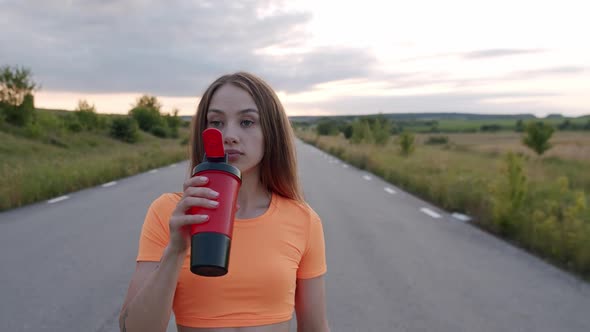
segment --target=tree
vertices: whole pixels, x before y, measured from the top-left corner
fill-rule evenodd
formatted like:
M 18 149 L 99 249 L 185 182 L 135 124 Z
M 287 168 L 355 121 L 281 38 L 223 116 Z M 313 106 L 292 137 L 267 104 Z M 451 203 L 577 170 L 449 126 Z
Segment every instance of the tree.
M 140 129 L 147 132 L 152 132 L 153 128 L 158 126 L 167 127 L 167 124 L 161 115 L 160 111 L 161 105 L 155 96 L 143 95 L 142 97 L 138 98 L 137 102 L 133 109 L 129 111 L 129 115 L 138 123 Z
M 158 110 L 150 107 L 139 106 L 132 109 L 129 113 L 130 116 L 137 121 L 140 129 L 149 133 L 154 127 L 162 125 L 163 123 L 161 116 Z
M 161 105 L 156 96 L 144 95 L 138 99 L 135 106 L 134 104 L 134 108 L 136 108 L 140 107 L 154 109 L 158 111 L 159 112 L 160 111 L 162 106 Z
M 543 122 L 537 122 L 533 123 L 529 123 L 526 127 L 525 135 L 523 138 L 523 143 L 530 148 L 535 151 L 538 155 L 542 155 L 543 153 L 551 148 L 549 141 L 555 129 L 549 125 L 548 125 Z
M 172 112 L 173 114 L 174 115 L 166 114 L 164 117 L 166 124 L 167 122 L 168 132 L 167 136 L 174 138 L 178 138 L 179 136 L 178 129 L 180 126 L 182 121 L 178 115 L 179 111 L 179 110 L 175 108 Z
M 0 68 L 0 109 L 4 114 L 6 122 L 19 126 L 24 126 L 31 121 L 34 115 L 34 99 L 32 92 L 37 89 L 37 84 L 32 81 L 30 69 L 24 68 L 4 66 Z
M 0 100 L 4 103 L 15 107 L 22 104 L 26 95 L 30 94 L 39 87 L 37 85 L 32 79 L 30 70 L 28 68 L 4 66 L 0 68 Z

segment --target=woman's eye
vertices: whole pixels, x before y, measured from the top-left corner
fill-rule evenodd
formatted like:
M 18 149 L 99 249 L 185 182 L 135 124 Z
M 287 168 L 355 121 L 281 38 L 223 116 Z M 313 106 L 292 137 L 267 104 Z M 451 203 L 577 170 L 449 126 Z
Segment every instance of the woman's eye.
M 247 127 L 249 127 L 254 124 L 254 122 L 250 120 L 243 120 L 242 122 L 242 126 Z
M 209 125 L 213 127 L 218 127 L 222 125 L 222 122 L 220 121 L 212 120 L 214 121 L 209 121 Z

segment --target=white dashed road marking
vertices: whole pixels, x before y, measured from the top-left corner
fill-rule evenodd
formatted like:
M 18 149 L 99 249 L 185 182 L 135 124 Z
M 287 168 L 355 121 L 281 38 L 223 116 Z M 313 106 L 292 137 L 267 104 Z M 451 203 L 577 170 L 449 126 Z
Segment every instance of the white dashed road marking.
M 346 164 L 343 164 L 342 166 L 343 168 L 347 168 L 350 167 Z
M 441 216 L 441 215 L 427 208 L 421 208 L 420 210 L 424 213 L 432 217 L 433 218 L 440 218 Z
M 364 175 L 363 178 L 368 181 L 372 180 L 371 179 L 371 177 L 367 175 Z
M 147 173 L 153 174 L 151 173 L 155 173 L 159 170 L 156 169 L 154 169 L 150 171 Z
M 50 204 L 57 203 L 57 202 L 65 200 L 69 198 L 69 196 L 65 195 L 66 196 L 62 196 L 46 201 Z
M 457 213 L 453 213 L 452 216 L 453 217 L 458 220 L 466 222 L 471 220 L 471 217 L 468 216 L 463 214 Z
M 106 183 L 101 186 L 103 187 L 109 187 L 114 185 L 118 182 L 113 181 L 112 182 Z
M 391 188 L 387 187 L 383 189 L 385 190 L 385 191 L 391 194 L 395 194 L 397 192 Z

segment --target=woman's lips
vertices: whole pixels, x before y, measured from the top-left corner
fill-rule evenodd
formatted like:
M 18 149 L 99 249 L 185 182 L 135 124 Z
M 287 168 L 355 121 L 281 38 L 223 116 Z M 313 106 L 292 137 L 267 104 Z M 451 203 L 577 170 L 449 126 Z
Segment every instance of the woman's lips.
M 229 161 L 234 161 L 238 160 L 241 155 L 240 153 L 232 152 L 233 153 L 228 153 L 228 157 Z

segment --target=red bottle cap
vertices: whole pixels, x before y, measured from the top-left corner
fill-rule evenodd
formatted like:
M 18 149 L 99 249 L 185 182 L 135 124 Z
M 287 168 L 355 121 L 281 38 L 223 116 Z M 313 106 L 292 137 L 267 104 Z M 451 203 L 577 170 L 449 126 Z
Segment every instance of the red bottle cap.
M 203 131 L 202 135 L 204 142 L 204 147 L 207 158 L 223 158 L 225 155 L 223 143 L 222 134 L 218 129 L 214 128 L 209 128 Z

